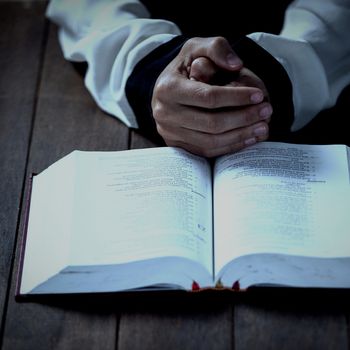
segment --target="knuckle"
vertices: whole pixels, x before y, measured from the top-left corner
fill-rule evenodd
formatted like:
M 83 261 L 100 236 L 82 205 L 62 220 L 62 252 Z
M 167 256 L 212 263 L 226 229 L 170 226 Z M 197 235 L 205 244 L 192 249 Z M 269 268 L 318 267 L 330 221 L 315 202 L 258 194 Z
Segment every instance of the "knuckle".
M 161 102 L 157 101 L 152 107 L 152 112 L 153 116 L 156 121 L 161 121 L 166 119 L 167 114 L 165 111 L 164 105 Z
M 184 52 L 190 52 L 195 48 L 198 46 L 200 38 L 196 37 L 192 37 L 186 41 L 182 47 L 181 51 Z
M 223 46 L 224 44 L 225 46 L 227 42 L 225 38 L 221 36 L 211 37 L 211 43 L 210 47 L 212 50 L 216 50 Z
M 191 48 L 193 44 L 192 43 L 193 38 L 192 38 L 188 40 L 183 44 L 183 45 L 180 51 L 182 53 L 187 51 L 191 49 L 189 48 Z
M 172 91 L 176 85 L 176 83 L 175 79 L 170 76 L 172 75 L 168 75 L 164 78 L 160 79 L 158 79 L 154 88 L 154 92 L 153 93 L 156 98 L 161 100 L 166 98 L 169 94 L 169 91 Z

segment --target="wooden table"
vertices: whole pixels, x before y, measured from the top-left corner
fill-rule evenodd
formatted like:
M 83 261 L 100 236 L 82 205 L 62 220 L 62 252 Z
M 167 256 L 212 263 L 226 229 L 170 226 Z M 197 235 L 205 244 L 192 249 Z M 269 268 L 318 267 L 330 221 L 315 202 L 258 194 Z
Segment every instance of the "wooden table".
M 75 149 L 88 150 L 119 150 L 152 146 L 151 142 L 125 127 L 121 122 L 103 113 L 96 105 L 85 88 L 81 78 L 70 63 L 64 60 L 58 44 L 56 28 L 47 22 L 44 16 L 46 5 L 44 1 L 8 2 L 0 1 L 0 195 L 0 348 L 8 349 L 217 349 L 350 349 L 350 295 L 348 291 L 276 290 L 257 290 L 250 293 L 231 293 L 221 292 L 190 295 L 177 294 L 121 296 L 117 295 L 51 299 L 18 303 L 14 296 L 18 265 L 19 245 L 22 235 L 24 216 L 23 204 L 26 198 L 27 182 L 30 173 L 41 171 L 55 161 Z

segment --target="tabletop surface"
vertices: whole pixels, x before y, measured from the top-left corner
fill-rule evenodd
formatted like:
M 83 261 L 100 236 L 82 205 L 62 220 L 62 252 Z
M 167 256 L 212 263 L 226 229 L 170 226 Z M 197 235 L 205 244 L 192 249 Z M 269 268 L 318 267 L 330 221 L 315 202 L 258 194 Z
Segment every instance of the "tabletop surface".
M 0 173 L 2 177 L 0 184 L 0 349 L 222 349 L 350 349 L 350 294 L 346 291 L 292 290 L 258 290 L 248 293 L 232 293 L 220 292 L 197 294 L 179 294 L 175 293 L 148 295 L 138 293 L 126 296 L 116 295 L 56 298 L 22 302 L 16 301 L 14 296 L 18 269 L 19 248 L 24 224 L 24 203 L 27 195 L 28 179 L 31 173 L 38 173 L 63 156 L 75 149 L 86 150 L 120 150 L 155 146 L 152 142 L 126 127 L 116 119 L 102 112 L 96 105 L 84 86 L 82 78 L 70 63 L 64 60 L 57 39 L 57 30 L 44 17 L 46 5 L 45 1 L 0 1 Z

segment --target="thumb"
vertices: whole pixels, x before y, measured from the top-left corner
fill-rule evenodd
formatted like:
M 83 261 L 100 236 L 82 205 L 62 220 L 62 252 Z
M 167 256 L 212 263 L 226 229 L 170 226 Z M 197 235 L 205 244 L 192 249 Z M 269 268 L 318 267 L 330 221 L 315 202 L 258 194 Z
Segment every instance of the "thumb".
M 209 58 L 205 57 L 199 57 L 194 60 L 193 60 L 189 70 L 189 77 L 190 79 L 200 81 L 204 83 L 210 83 L 210 81 L 214 78 L 218 71 L 217 67 Z

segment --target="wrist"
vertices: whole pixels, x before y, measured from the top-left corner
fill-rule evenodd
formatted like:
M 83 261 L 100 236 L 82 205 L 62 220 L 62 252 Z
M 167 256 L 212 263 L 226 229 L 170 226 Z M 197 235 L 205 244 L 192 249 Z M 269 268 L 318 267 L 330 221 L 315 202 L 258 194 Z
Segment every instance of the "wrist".
M 162 143 L 164 142 L 158 133 L 152 111 L 151 102 L 155 84 L 160 74 L 170 62 L 174 59 L 181 49 L 187 39 L 183 36 L 176 36 L 175 38 L 161 45 L 144 57 L 135 67 L 127 81 L 125 90 L 128 101 L 136 117 L 140 132 L 144 134 L 158 143 Z

